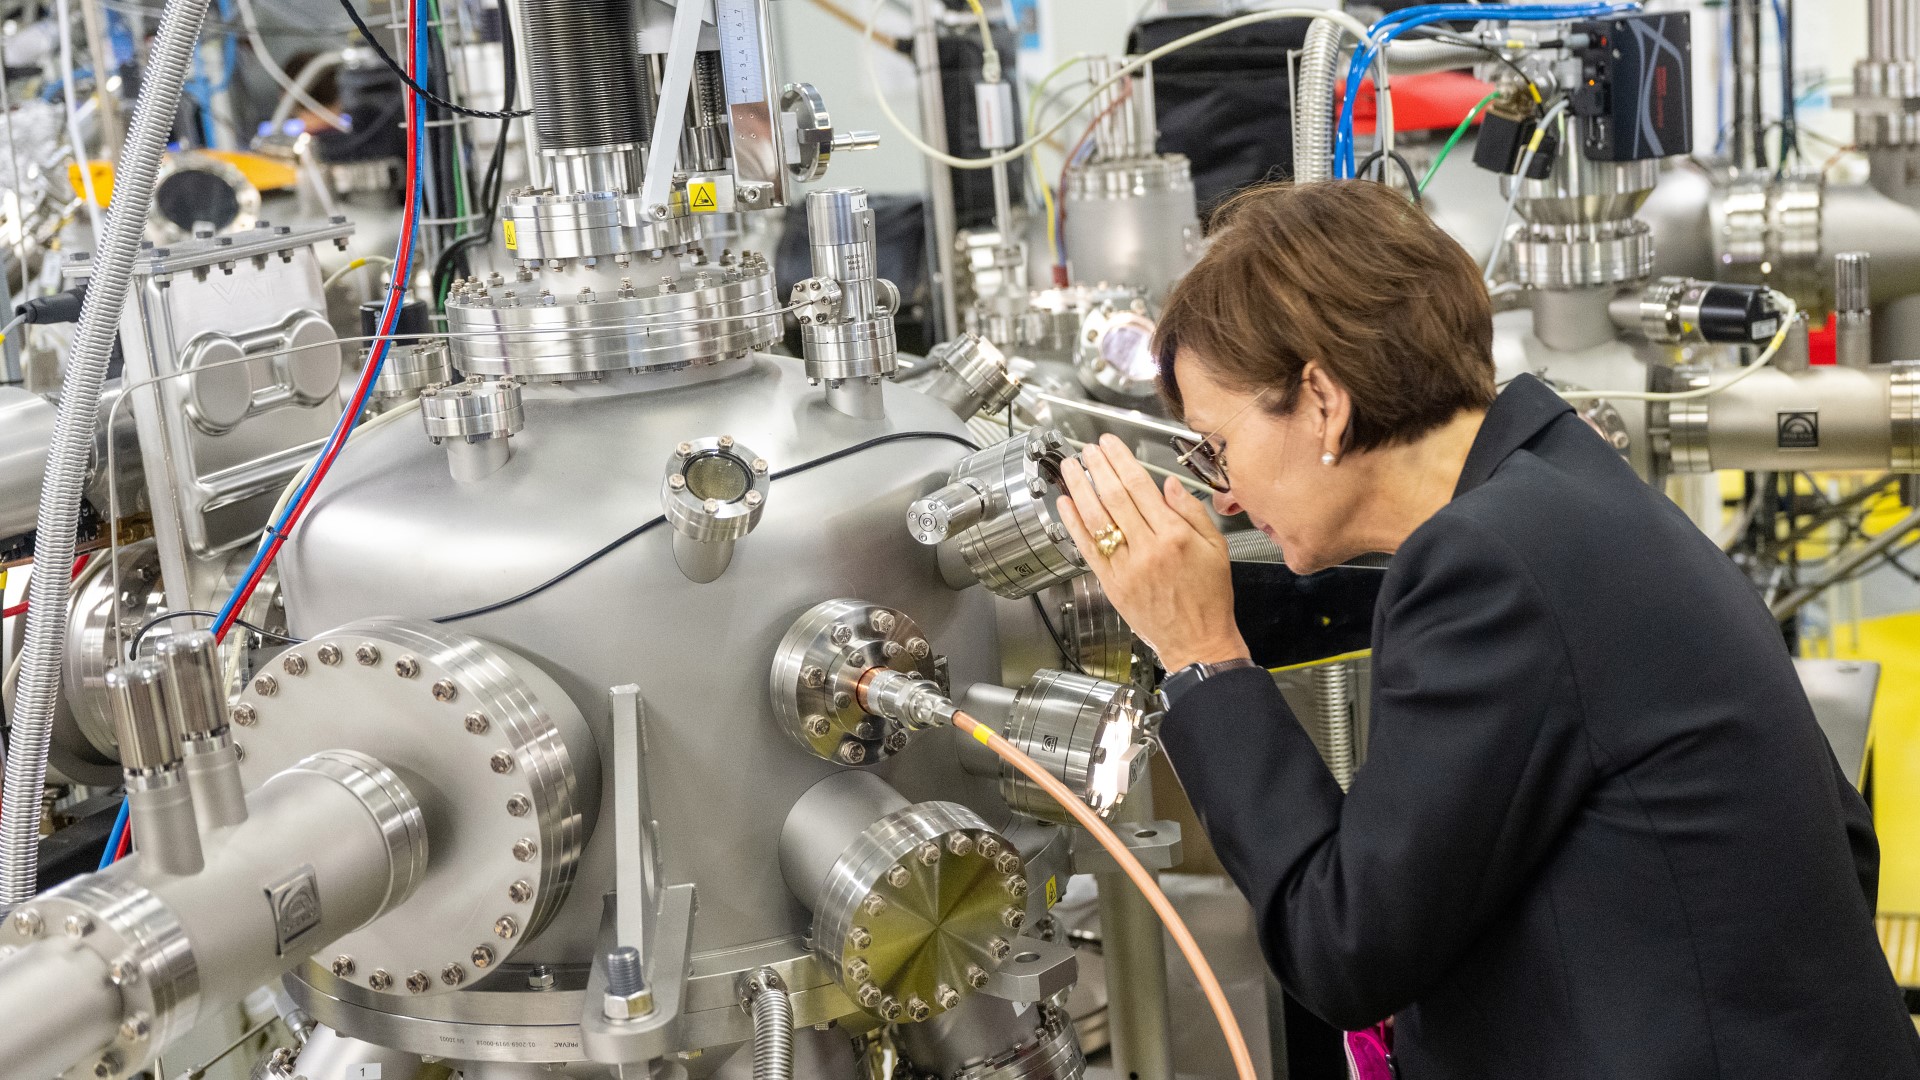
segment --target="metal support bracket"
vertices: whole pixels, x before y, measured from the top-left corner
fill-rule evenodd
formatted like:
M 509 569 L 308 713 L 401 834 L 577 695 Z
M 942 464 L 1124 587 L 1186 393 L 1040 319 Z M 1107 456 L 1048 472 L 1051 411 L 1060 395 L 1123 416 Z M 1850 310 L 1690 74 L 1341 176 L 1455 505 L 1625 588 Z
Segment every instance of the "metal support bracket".
M 606 989 L 606 955 L 616 944 L 616 899 L 608 897 L 584 999 L 581 1022 L 582 1046 L 591 1060 L 607 1064 L 628 1064 L 652 1061 L 682 1048 L 687 986 L 690 975 L 692 926 L 696 905 L 695 887 L 689 884 L 665 886 L 651 922 L 651 948 L 646 951 L 646 979 L 654 994 L 654 1010 L 645 1016 L 619 1021 L 607 1019 L 601 1008 Z
M 786 189 L 784 134 L 779 121 L 766 0 L 714 0 L 716 21 L 732 137 L 733 167 L 739 195 L 746 208 L 761 209 L 784 205 Z
M 613 777 L 615 792 L 617 945 L 631 946 L 646 954 L 660 878 L 659 855 L 656 844 L 645 764 L 644 704 L 637 685 L 627 684 L 610 688 L 609 696 L 613 738 Z
M 1182 837 L 1180 824 L 1169 819 L 1139 822 L 1113 822 L 1115 833 L 1145 868 L 1151 871 L 1167 870 L 1179 863 L 1182 857 Z M 1117 861 L 1100 845 L 1089 836 L 1076 833 L 1072 859 L 1073 871 L 1077 874 L 1118 874 L 1123 872 Z
M 1011 1002 L 1030 1003 L 1047 1000 L 1073 985 L 1078 977 L 1077 954 L 1071 946 L 1023 936 L 1015 940 L 1013 953 L 990 977 L 982 992 Z
M 641 193 L 643 208 L 652 220 L 663 220 L 672 214 L 671 203 L 674 168 L 679 150 L 704 12 L 708 7 L 708 0 L 680 0 L 675 10 L 666 63 L 660 88 L 653 141 L 650 145 Z

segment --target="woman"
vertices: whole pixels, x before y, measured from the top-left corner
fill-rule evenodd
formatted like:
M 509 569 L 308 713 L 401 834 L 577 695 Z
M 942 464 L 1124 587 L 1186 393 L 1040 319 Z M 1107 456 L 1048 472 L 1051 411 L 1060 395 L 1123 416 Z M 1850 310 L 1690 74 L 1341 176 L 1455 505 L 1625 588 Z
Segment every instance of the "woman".
M 1246 514 L 1303 574 L 1370 552 L 1394 553 L 1375 608 L 1371 739 L 1366 762 L 1345 795 L 1235 629 L 1226 545 L 1202 505 L 1175 482 L 1158 488 L 1117 439 L 1104 439 L 1067 472 L 1061 515 L 1113 602 L 1165 666 L 1163 743 L 1227 869 L 1254 905 L 1263 946 L 1282 984 L 1313 1012 L 1347 1030 L 1391 1017 L 1403 1080 L 1920 1077 L 1920 1047 L 1871 925 L 1878 853 L 1865 804 L 1839 773 L 1771 617 L 1734 565 L 1546 386 L 1526 375 L 1495 391 L 1488 298 L 1471 258 L 1400 195 L 1366 182 L 1256 189 L 1219 212 L 1211 249 L 1171 295 L 1156 338 L 1166 400 L 1205 440 L 1184 455 L 1222 514 Z

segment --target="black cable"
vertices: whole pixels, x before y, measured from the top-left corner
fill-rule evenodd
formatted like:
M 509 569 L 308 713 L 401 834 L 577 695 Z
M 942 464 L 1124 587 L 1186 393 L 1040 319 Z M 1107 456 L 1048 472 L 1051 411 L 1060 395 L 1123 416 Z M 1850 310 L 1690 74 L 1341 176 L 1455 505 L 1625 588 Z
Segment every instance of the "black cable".
M 528 600 L 560 584 L 575 574 L 640 536 L 665 523 L 665 515 L 660 515 L 648 520 L 544 581 L 520 593 L 502 600 L 434 619 L 435 623 L 445 624 L 492 613 Z M 979 446 L 970 440 L 952 433 L 933 431 L 908 431 L 879 436 L 771 474 L 768 482 L 778 481 L 826 465 L 879 446 L 901 441 L 944 440 L 966 447 L 970 451 L 979 451 Z
M 416 82 L 389 53 L 376 34 L 361 17 L 351 0 L 339 0 L 340 5 L 378 57 L 403 83 L 426 100 L 440 107 L 465 116 L 486 119 L 508 119 L 530 115 L 532 110 L 511 110 L 497 111 L 477 110 L 457 105 L 434 94 Z
M 1510 69 L 1528 86 L 1538 95 L 1538 87 L 1534 80 L 1513 60 L 1501 49 L 1485 42 L 1437 31 L 1433 31 L 1422 36 L 1444 43 L 1475 49 L 1502 63 Z M 1412 37 L 1416 35 L 1410 33 L 1404 36 Z
M 137 657 L 140 644 L 151 629 L 162 623 L 188 617 L 204 617 L 211 621 L 218 618 L 218 612 L 198 609 L 183 609 L 158 615 L 142 624 L 132 636 L 128 649 L 128 657 Z M 243 619 L 237 619 L 233 622 L 260 636 L 291 644 L 301 644 L 305 639 L 265 629 Z
M 1030 596 L 1042 623 L 1060 655 L 1063 662 L 1067 664 L 1074 673 L 1083 675 L 1087 674 L 1066 644 L 1054 625 L 1038 592 Z
M 511 117 L 503 117 L 479 196 L 487 207 L 484 225 L 478 231 L 457 238 L 444 249 L 436 261 L 430 276 L 431 296 L 437 304 L 445 293 L 447 279 L 452 273 L 454 262 L 468 249 L 490 239 L 496 222 L 503 181 L 503 166 L 512 122 Z M 512 37 L 511 16 L 506 3 L 501 3 L 499 11 L 505 85 L 504 109 L 512 111 L 517 91 L 517 56 Z
M 1354 173 L 1355 177 L 1364 177 L 1368 169 L 1379 163 L 1384 170 L 1384 160 L 1391 160 L 1400 170 L 1408 185 L 1408 195 L 1416 206 L 1421 205 L 1422 199 L 1417 178 L 1409 162 L 1397 151 L 1384 151 L 1375 150 L 1361 160 Z M 1384 173 L 1378 181 L 1385 183 Z

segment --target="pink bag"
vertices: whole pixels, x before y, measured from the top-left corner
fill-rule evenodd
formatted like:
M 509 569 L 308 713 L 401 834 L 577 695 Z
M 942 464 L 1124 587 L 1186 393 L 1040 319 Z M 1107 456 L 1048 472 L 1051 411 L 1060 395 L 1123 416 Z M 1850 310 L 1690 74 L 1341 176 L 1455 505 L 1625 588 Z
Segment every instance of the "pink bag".
M 1396 1072 L 1391 1052 L 1391 1030 L 1388 1024 L 1384 1023 L 1364 1030 L 1345 1033 L 1344 1040 L 1350 1075 L 1354 1080 L 1396 1080 Z

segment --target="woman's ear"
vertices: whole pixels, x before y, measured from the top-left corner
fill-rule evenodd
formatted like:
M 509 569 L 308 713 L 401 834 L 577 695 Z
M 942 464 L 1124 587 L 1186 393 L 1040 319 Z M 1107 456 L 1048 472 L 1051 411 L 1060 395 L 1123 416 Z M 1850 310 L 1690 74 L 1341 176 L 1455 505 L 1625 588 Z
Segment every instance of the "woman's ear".
M 1307 393 L 1306 401 L 1314 408 L 1316 423 L 1315 436 L 1323 454 L 1332 454 L 1336 459 L 1345 451 L 1348 431 L 1351 419 L 1351 398 L 1346 389 L 1330 376 L 1324 367 L 1316 361 L 1309 361 L 1302 371 L 1302 381 Z

